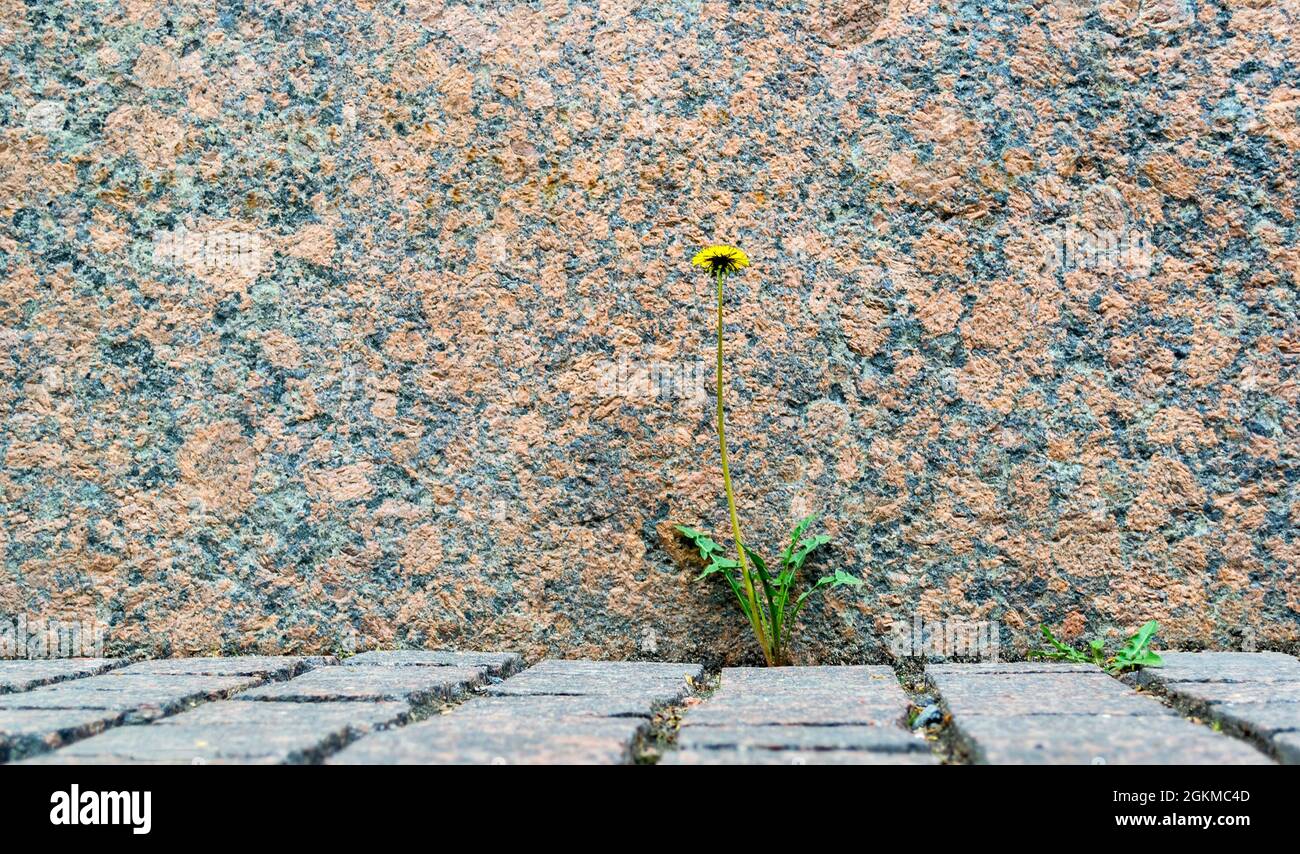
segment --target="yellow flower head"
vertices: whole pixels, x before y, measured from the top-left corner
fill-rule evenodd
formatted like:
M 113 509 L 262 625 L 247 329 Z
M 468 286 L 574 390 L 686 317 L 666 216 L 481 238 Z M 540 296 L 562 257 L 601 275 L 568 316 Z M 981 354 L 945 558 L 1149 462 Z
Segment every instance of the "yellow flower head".
M 725 245 L 714 245 L 706 248 L 697 253 L 692 260 L 691 264 L 707 269 L 712 275 L 729 275 L 749 266 L 749 259 L 743 251 L 736 247 Z

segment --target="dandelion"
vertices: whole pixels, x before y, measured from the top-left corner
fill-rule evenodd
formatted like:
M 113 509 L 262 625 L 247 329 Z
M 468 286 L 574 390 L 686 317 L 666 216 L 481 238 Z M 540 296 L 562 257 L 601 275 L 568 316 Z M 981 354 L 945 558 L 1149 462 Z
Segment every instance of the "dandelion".
M 726 245 L 712 245 L 698 252 L 692 260 L 692 264 L 706 269 L 715 276 L 726 276 L 734 273 L 749 266 L 749 260 L 746 254 L 739 248 Z
M 781 568 L 770 574 L 763 559 L 743 543 L 729 467 L 725 434 L 723 309 L 726 278 L 749 266 L 749 258 L 740 248 L 727 245 L 712 245 L 698 252 L 691 263 L 709 272 L 715 280 L 717 300 L 717 350 L 716 415 L 723 479 L 737 559 L 727 557 L 720 546 L 705 534 L 693 528 L 679 525 L 676 530 L 693 542 L 708 565 L 699 578 L 718 573 L 727 581 L 749 621 L 769 667 L 786 663 L 784 626 L 793 619 L 809 596 L 824 586 L 861 586 L 861 580 L 838 569 L 830 576 L 824 577 L 790 603 L 790 596 L 798 573 L 813 552 L 830 540 L 824 535 L 803 537 L 815 517 L 810 516 L 800 522 L 793 531 L 789 544 L 780 555 Z M 755 574 L 762 586 L 764 601 L 762 608 L 756 595 Z M 732 571 L 739 569 L 739 579 Z

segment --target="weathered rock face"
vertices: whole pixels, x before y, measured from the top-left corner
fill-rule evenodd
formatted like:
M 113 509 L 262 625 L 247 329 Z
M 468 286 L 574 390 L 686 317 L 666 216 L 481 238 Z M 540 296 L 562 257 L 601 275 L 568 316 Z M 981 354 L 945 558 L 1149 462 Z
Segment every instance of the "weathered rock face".
M 728 425 L 746 535 L 770 555 L 797 516 L 820 509 L 835 543 L 819 567 L 844 566 L 868 582 L 809 608 L 794 649 L 802 662 L 877 658 L 889 623 L 919 617 L 998 620 L 1014 650 L 1044 621 L 1071 637 L 1160 619 L 1167 644 L 1288 646 L 1300 641 L 1298 203 L 1300 6 L 1295 0 L 1120 0 L 1039 2 L 577 2 L 33 2 L 0 0 L 0 419 L 0 613 L 95 617 L 109 624 L 110 652 L 325 651 L 351 644 L 460 645 L 586 656 L 753 659 L 753 645 L 722 587 L 696 583 L 670 523 L 697 523 L 728 541 L 710 407 L 712 293 L 687 259 L 706 242 L 738 243 L 755 261 L 729 288 Z

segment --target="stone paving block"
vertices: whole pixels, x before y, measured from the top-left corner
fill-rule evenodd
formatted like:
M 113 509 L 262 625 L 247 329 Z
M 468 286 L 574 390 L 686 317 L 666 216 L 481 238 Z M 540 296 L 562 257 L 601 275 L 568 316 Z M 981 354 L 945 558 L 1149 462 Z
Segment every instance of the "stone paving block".
M 0 709 L 0 762 L 6 762 L 41 753 L 58 747 L 63 744 L 94 735 L 120 723 L 125 716 L 126 712 L 101 709 Z
M 488 667 L 495 675 L 508 676 L 520 670 L 523 664 L 523 658 L 515 653 L 408 650 L 370 651 L 361 653 L 346 659 L 342 663 L 346 666 L 363 665 Z
M 837 667 L 729 668 L 722 671 L 718 689 L 713 696 L 684 712 L 677 736 L 677 748 L 663 757 L 668 764 L 879 764 L 874 754 L 916 752 L 930 758 L 930 746 L 902 726 L 908 701 L 891 668 L 880 666 Z M 858 761 L 851 760 L 854 753 L 861 754 Z
M 194 704 L 225 697 L 232 693 L 261 682 L 262 676 L 122 675 L 111 673 L 48 685 L 19 693 L 0 695 L 0 761 L 9 761 L 26 757 L 93 735 L 113 726 L 146 722 L 179 712 Z
M 114 671 L 114 675 L 176 675 L 261 676 L 271 678 L 288 678 L 313 667 L 333 663 L 334 658 L 325 656 L 302 657 L 294 656 L 234 656 L 230 657 L 195 657 L 148 660 L 132 664 L 120 670 Z
M 931 752 L 877 752 L 857 750 L 826 750 L 804 751 L 776 750 L 696 750 L 691 749 L 674 751 L 665 755 L 658 765 L 696 765 L 936 765 L 939 761 Z
M 409 717 L 409 706 L 398 702 L 266 702 L 248 703 L 231 700 L 207 704 L 146 726 L 120 727 L 70 745 L 41 760 L 41 764 L 76 764 L 91 758 L 103 764 L 175 763 L 206 764 L 215 762 L 268 763 L 298 763 L 318 761 L 321 757 L 370 731 L 404 723 Z
M 926 670 L 929 678 L 952 715 L 952 725 L 960 747 L 976 762 L 1001 764 L 1266 764 L 1268 758 L 1248 745 L 1181 718 L 1154 697 L 1140 693 L 1100 671 L 997 673 L 967 671 L 956 665 Z
M 692 721 L 691 725 L 681 727 L 676 741 L 679 749 L 701 750 L 705 749 L 827 750 L 833 749 L 870 751 L 874 750 L 931 752 L 927 742 L 896 726 L 842 725 L 828 726 L 784 725 L 736 726 L 701 726 Z
M 398 764 L 402 763 L 477 764 L 604 764 L 630 761 L 635 740 L 657 707 L 677 702 L 690 690 L 685 678 L 702 679 L 703 669 L 699 665 L 631 662 L 545 661 L 486 690 L 486 696 L 475 698 L 450 712 L 410 726 L 362 738 L 328 761 L 339 764 Z
M 976 674 L 1079 673 L 1097 673 L 1098 669 L 1094 665 L 1039 660 L 1035 661 L 1000 662 L 974 662 L 966 664 L 955 663 L 947 664 L 927 664 L 926 669 L 927 675 L 945 674 L 968 675 Z
M 1208 764 L 1240 765 L 1271 764 L 1266 756 L 1245 743 L 1173 715 L 1103 717 L 1091 715 L 974 715 L 954 712 L 954 722 L 967 742 L 972 745 L 972 761 L 983 764 Z
M 1142 679 L 1164 683 L 1179 682 L 1222 682 L 1231 683 L 1254 682 L 1300 682 L 1300 660 L 1280 652 L 1162 652 L 1163 666 L 1141 670 Z
M 1088 672 L 1039 673 L 1033 672 L 1019 674 L 969 673 L 945 668 L 928 673 L 931 681 L 953 713 L 1020 715 L 1173 715 L 1171 711 L 1152 698 L 1142 696 L 1094 667 Z
M 1206 703 L 1262 704 L 1279 702 L 1300 703 L 1300 682 L 1180 682 L 1166 684 L 1167 689 L 1181 696 Z
M 616 696 L 654 705 L 670 704 L 683 698 L 689 690 L 687 679 L 700 680 L 704 674 L 701 665 L 643 662 L 599 662 L 576 660 L 545 660 L 500 684 L 489 687 L 486 692 L 494 696 Z
M 127 663 L 127 659 L 97 658 L 69 658 L 63 659 L 0 660 L 0 694 L 24 691 L 44 685 L 96 675 Z
M 1191 713 L 1220 723 L 1230 732 L 1244 736 L 1285 763 L 1296 762 L 1294 755 L 1288 748 L 1289 734 L 1300 731 L 1300 661 L 1277 652 L 1243 653 L 1163 653 L 1167 666 L 1142 670 L 1137 677 L 1141 683 L 1160 687 L 1173 702 Z
M 139 719 L 147 719 L 173 713 L 195 702 L 219 698 L 261 682 L 259 677 L 236 676 L 160 675 L 119 675 L 111 673 L 42 687 L 25 692 L 0 695 L 0 711 L 16 709 L 99 709 L 129 712 Z
M 459 710 L 399 729 L 373 734 L 359 740 L 329 760 L 329 764 L 623 764 L 632 760 L 632 746 L 638 734 L 647 725 L 644 718 L 530 719 L 527 703 L 521 703 L 519 714 L 509 722 L 498 719 L 480 720 L 472 716 L 459 716 Z
M 897 686 L 897 679 L 891 667 L 881 665 L 825 666 L 754 667 L 724 668 L 720 677 L 730 693 L 740 692 L 805 691 L 837 691 L 854 685 L 869 691 L 878 682 Z
M 399 701 L 419 705 L 456 699 L 464 695 L 471 687 L 483 683 L 489 671 L 487 667 L 401 667 L 360 664 L 348 667 L 341 666 L 316 669 L 288 681 L 269 684 L 242 693 L 237 699 L 245 702 L 268 700 L 307 702 L 342 701 Z
M 530 717 L 557 720 L 575 718 L 635 717 L 648 719 L 653 712 L 653 703 L 637 697 L 599 696 L 556 696 L 548 695 L 526 696 L 497 696 L 489 695 L 476 698 L 462 707 L 456 714 L 465 716 L 472 715 L 484 719 L 494 716 L 513 719 L 526 702 Z
M 1215 704 L 1208 710 L 1212 718 L 1218 719 L 1227 724 L 1267 737 L 1283 732 L 1300 731 L 1300 703 L 1290 702 L 1265 702 L 1261 703 L 1227 703 Z

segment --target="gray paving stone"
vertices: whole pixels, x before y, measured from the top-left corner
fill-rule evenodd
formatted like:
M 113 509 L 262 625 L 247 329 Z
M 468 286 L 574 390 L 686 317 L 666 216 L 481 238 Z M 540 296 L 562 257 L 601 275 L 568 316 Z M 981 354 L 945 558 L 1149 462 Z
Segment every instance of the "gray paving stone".
M 968 744 L 973 744 L 972 759 L 981 764 L 1152 764 L 1156 765 L 1205 764 L 1244 765 L 1271 764 L 1266 756 L 1245 743 L 1177 717 L 1163 715 L 1107 717 L 1088 715 L 974 715 L 954 712 L 954 722 Z
M 1181 696 L 1206 703 L 1235 703 L 1239 704 L 1254 703 L 1260 704 L 1281 702 L 1300 703 L 1300 682 L 1179 682 L 1166 684 L 1167 690 Z
M 178 675 L 261 676 L 275 678 L 287 678 L 305 671 L 310 668 L 334 663 L 334 658 L 321 656 L 309 657 L 283 656 L 234 656 L 230 657 L 196 657 L 149 660 L 135 663 L 116 671 L 114 675 Z
M 485 693 L 495 696 L 614 696 L 652 705 L 662 705 L 677 702 L 689 691 L 688 677 L 697 681 L 703 677 L 703 669 L 700 665 L 645 662 L 600 662 L 569 660 L 546 660 L 499 684 L 488 687 Z
M 409 726 L 371 735 L 361 739 L 328 760 L 329 764 L 576 764 L 622 764 L 631 761 L 634 740 L 647 723 L 641 718 L 588 718 L 581 720 L 528 719 L 527 703 L 522 703 L 519 716 L 508 722 L 479 720 L 472 716 L 459 716 L 459 710 Z
M 823 750 L 835 749 L 846 750 L 931 751 L 927 742 L 896 726 L 845 725 L 841 726 L 777 725 L 745 726 L 711 726 L 691 725 L 680 728 L 677 740 L 678 749 L 697 750 L 712 749 Z
M 892 668 L 881 665 L 860 665 L 856 666 L 809 666 L 724 668 L 721 675 L 721 684 L 725 684 L 729 692 L 766 693 L 777 691 L 838 691 L 853 687 L 871 690 L 877 683 L 898 684 Z
M 125 717 L 125 712 L 100 709 L 0 709 L 0 762 L 7 762 L 42 753 L 78 739 L 91 736 L 120 723 Z
M 702 678 L 700 665 L 622 662 L 554 661 L 545 661 L 486 690 L 486 696 L 475 698 L 448 713 L 408 727 L 361 738 L 328 761 L 339 764 L 610 764 L 630 761 L 636 736 L 647 727 L 655 708 L 678 701 L 690 690 L 685 677 Z
M 1087 672 L 1071 671 L 1056 673 L 1029 672 L 1017 674 L 971 673 L 947 668 L 926 673 L 953 713 L 1019 715 L 1173 715 L 1154 698 L 1140 695 L 1113 678 L 1094 668 Z
M 523 658 L 515 653 L 406 650 L 389 651 L 370 651 L 358 654 L 342 661 L 345 666 L 366 665 L 409 666 L 433 666 L 488 667 L 494 674 L 505 676 L 518 672 L 523 666 Z
M 604 696 L 495 696 L 489 695 L 474 699 L 460 708 L 456 713 L 463 716 L 474 715 L 485 719 L 491 717 L 514 718 L 526 707 L 529 717 L 557 720 L 593 717 L 630 717 L 649 718 L 653 713 L 655 704 L 651 698 Z
M 965 671 L 956 666 L 926 670 L 950 713 L 958 741 L 976 762 L 998 764 L 1267 764 L 1268 758 L 1244 742 L 1215 733 L 1172 712 L 1156 698 L 1136 692 L 1127 685 L 1099 671 L 996 673 Z
M 939 760 L 930 752 L 885 752 L 833 750 L 796 751 L 786 750 L 743 750 L 721 749 L 717 750 L 678 750 L 667 753 L 658 764 L 671 766 L 694 765 L 937 765 Z
M 70 658 L 66 659 L 0 660 L 0 694 L 24 691 L 40 686 L 99 674 L 128 663 L 126 659 L 98 658 Z
M 930 754 L 930 744 L 913 736 L 903 725 L 908 700 L 891 668 L 880 666 L 839 667 L 725 668 L 715 695 L 685 711 L 677 735 L 677 749 L 664 755 L 668 764 L 879 764 L 872 754 L 885 752 Z M 857 762 L 850 761 L 853 753 L 863 754 Z
M 70 745 L 41 760 L 41 764 L 78 764 L 93 757 L 103 764 L 155 764 L 237 762 L 259 764 L 312 762 L 366 733 L 407 722 L 410 707 L 399 702 L 267 702 L 248 703 L 229 700 L 204 705 L 146 726 L 120 727 Z
M 1300 730 L 1300 661 L 1281 653 L 1209 653 L 1164 653 L 1166 667 L 1145 669 L 1139 675 L 1140 682 L 1161 687 L 1173 701 L 1190 712 L 1222 724 L 1228 731 L 1250 739 L 1285 763 L 1296 762 L 1288 734 Z
M 925 671 L 929 674 L 951 674 L 966 675 L 977 674 L 1076 673 L 1096 673 L 1100 671 L 1094 665 L 1039 660 L 1037 661 L 1005 662 L 975 662 L 967 664 L 928 664 Z
M 693 725 L 713 725 L 718 726 L 741 725 L 755 726 L 774 724 L 805 725 L 900 725 L 905 717 L 907 703 L 905 695 L 900 691 L 885 696 L 860 694 L 848 695 L 822 691 L 769 694 L 736 694 L 721 690 L 706 702 L 690 710 L 690 719 Z
M 0 712 L 16 709 L 99 709 L 129 712 L 138 719 L 147 719 L 173 713 L 195 702 L 220 698 L 261 682 L 261 677 L 237 676 L 160 675 L 119 675 L 111 673 L 67 682 L 53 684 L 14 694 L 0 695 Z
M 262 676 L 126 675 L 111 673 L 39 687 L 25 692 L 0 695 L 0 761 L 10 761 L 23 758 L 85 738 L 117 725 L 146 722 L 179 712 L 197 703 L 223 698 L 246 687 L 259 684 Z
M 398 701 L 421 705 L 452 700 L 463 696 L 470 688 L 483 682 L 489 672 L 487 667 L 405 667 L 360 664 L 348 667 L 328 667 L 315 669 L 288 681 L 269 684 L 241 693 L 237 700 L 246 702 L 268 700 L 307 702 L 342 701 Z
M 1278 733 L 1294 731 L 1300 731 L 1300 703 L 1288 702 L 1265 702 L 1263 703 L 1223 703 L 1213 705 L 1209 710 L 1212 717 L 1239 728 L 1266 737 L 1270 737 Z
M 1162 652 L 1163 667 L 1142 670 L 1142 677 L 1163 683 L 1184 682 L 1300 682 L 1300 660 L 1280 652 Z

